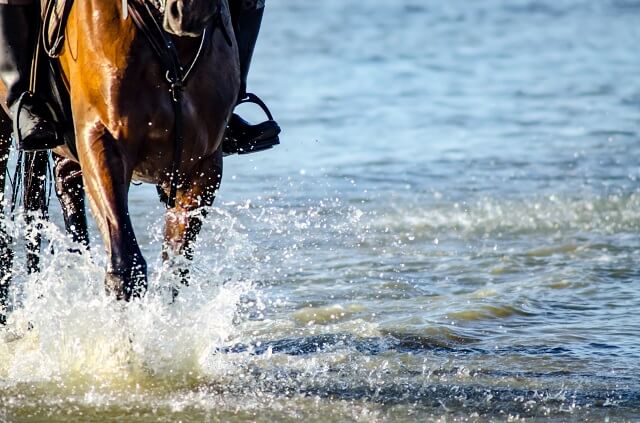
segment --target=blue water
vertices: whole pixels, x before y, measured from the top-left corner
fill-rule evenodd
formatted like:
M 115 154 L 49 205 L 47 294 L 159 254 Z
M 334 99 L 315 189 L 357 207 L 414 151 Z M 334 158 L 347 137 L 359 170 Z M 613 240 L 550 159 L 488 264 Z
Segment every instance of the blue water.
M 78 410 L 97 418 L 139 415 L 161 420 L 368 421 L 555 419 L 563 421 L 640 420 L 640 184 L 640 54 L 640 2 L 631 0 L 449 1 L 324 1 L 270 0 L 248 87 L 266 99 L 283 128 L 282 145 L 269 152 L 225 159 L 224 180 L 211 221 L 204 228 L 192 273 L 205 286 L 228 286 L 242 293 L 215 298 L 227 317 L 194 364 L 180 355 L 171 335 L 153 326 L 159 343 L 141 342 L 136 356 L 154 371 L 141 379 L 126 366 L 127 388 L 84 376 L 72 394 L 58 385 L 75 386 L 67 366 L 56 362 L 56 377 L 30 380 L 18 355 L 0 376 L 10 393 L 0 399 L 12 416 L 32 417 Z M 155 278 L 161 285 L 164 273 L 158 259 L 162 209 L 156 201 L 154 187 L 133 187 L 130 201 L 137 231 Z M 202 321 L 176 318 L 182 331 Z M 194 288 L 193 301 L 205 303 L 206 292 Z M 169 379 L 157 376 L 174 364 L 179 363 Z M 245 108 L 243 113 L 258 120 L 259 113 Z

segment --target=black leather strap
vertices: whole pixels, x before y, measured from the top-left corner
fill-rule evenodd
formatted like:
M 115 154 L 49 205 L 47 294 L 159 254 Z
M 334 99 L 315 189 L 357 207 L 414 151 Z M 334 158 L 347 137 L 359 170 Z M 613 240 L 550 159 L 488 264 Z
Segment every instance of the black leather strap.
M 129 11 L 136 25 L 144 34 L 154 52 L 157 56 L 168 73 L 167 78 L 169 82 L 183 81 L 183 68 L 178 57 L 178 52 L 172 40 L 162 28 L 146 1 L 134 1 L 129 1 Z
M 66 25 L 74 2 L 74 0 L 63 0 L 62 13 L 58 20 L 54 20 L 54 15 L 60 10 L 58 5 L 61 0 L 48 0 L 45 7 L 42 22 L 43 27 L 40 34 L 42 41 L 44 50 L 50 58 L 55 58 L 59 57 L 64 45 Z M 51 25 L 55 23 L 54 31 L 52 31 Z M 55 32 L 51 40 L 50 34 Z

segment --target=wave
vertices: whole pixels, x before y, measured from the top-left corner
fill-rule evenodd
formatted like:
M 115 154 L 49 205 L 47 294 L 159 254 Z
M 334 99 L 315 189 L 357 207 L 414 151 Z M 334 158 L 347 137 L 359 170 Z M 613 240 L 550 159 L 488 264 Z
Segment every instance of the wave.
M 577 198 L 554 196 L 518 199 L 500 199 L 487 197 L 473 202 L 438 203 L 416 204 L 412 202 L 395 204 L 385 210 L 376 212 L 370 223 L 377 228 L 388 228 L 395 233 L 402 232 L 409 234 L 434 233 L 446 231 L 473 236 L 488 234 L 512 235 L 547 234 L 570 231 L 595 232 L 605 234 L 637 232 L 640 228 L 640 194 L 634 193 L 626 196 L 613 195 L 604 197 Z

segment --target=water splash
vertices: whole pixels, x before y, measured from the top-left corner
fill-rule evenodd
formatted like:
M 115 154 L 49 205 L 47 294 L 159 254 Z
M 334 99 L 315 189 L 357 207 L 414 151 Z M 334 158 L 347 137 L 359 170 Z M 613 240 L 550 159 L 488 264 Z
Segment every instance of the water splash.
M 41 255 L 41 272 L 30 276 L 24 270 L 24 261 L 18 253 L 12 283 L 13 308 L 0 347 L 0 375 L 6 385 L 40 382 L 53 382 L 74 386 L 108 386 L 112 388 L 137 386 L 152 381 L 173 380 L 185 383 L 197 380 L 205 374 L 206 358 L 235 333 L 235 322 L 242 298 L 255 293 L 251 282 L 234 277 L 235 253 L 250 246 L 242 242 L 232 242 L 233 248 L 226 249 L 223 254 L 208 254 L 209 261 L 200 260 L 199 271 L 192 272 L 190 286 L 181 286 L 179 295 L 173 302 L 171 289 L 179 284 L 179 278 L 162 262 L 150 271 L 151 288 L 143 299 L 127 304 L 123 304 L 106 295 L 103 288 L 105 258 L 100 248 L 79 253 L 78 248 L 54 224 L 42 222 L 46 244 Z M 236 237 L 231 220 L 218 219 L 213 225 L 228 238 Z M 15 239 L 20 239 L 24 227 L 19 219 L 8 227 Z

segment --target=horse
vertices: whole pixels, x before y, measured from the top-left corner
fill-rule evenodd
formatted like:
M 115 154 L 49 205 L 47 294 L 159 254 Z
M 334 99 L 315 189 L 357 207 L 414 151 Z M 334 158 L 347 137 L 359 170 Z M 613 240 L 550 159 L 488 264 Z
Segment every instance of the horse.
M 127 2 L 108 0 L 84 0 L 74 2 L 67 19 L 64 46 L 58 59 L 61 72 L 69 93 L 75 139 L 75 149 L 67 145 L 54 149 L 55 190 L 62 206 L 66 229 L 76 241 L 89 245 L 84 199 L 86 195 L 104 243 L 107 256 L 105 287 L 107 294 L 126 301 L 143 296 L 147 289 L 147 266 L 136 239 L 128 209 L 128 193 L 132 181 L 156 184 L 162 200 L 167 204 L 162 255 L 165 261 L 177 255 L 192 258 L 193 244 L 201 227 L 205 208 L 211 205 L 221 182 L 223 166 L 222 139 L 240 90 L 240 72 L 237 46 L 230 42 L 228 34 L 233 33 L 228 0 L 129 0 L 129 10 L 123 10 Z M 188 80 L 182 86 L 170 88 L 167 82 L 168 72 L 146 35 L 131 17 L 126 18 L 133 6 L 146 8 L 154 14 L 175 48 L 180 63 L 193 63 Z M 0 109 L 0 174 L 4 175 L 9 146 L 10 124 L 8 112 Z M 178 137 L 184 140 L 178 152 L 175 145 Z M 176 109 L 176 95 L 180 96 L 180 110 Z M 7 91 L 0 87 L 0 100 Z M 0 255 L 6 242 L 0 243 Z M 5 187 L 2 176 L 0 188 Z

